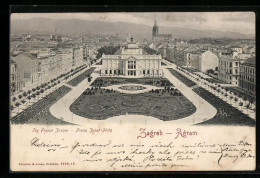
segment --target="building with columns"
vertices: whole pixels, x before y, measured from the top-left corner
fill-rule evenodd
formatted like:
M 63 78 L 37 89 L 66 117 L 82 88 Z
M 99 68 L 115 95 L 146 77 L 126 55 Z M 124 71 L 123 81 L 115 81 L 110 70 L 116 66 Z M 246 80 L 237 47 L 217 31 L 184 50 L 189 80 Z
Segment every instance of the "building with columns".
M 163 73 L 161 67 L 161 63 L 162 59 L 161 55 L 150 55 L 143 50 L 137 43 L 133 42 L 133 38 L 131 38 L 131 39 L 126 45 L 121 47 L 114 55 L 107 55 L 103 54 L 102 57 L 102 68 L 100 74 L 103 76 L 123 76 L 142 77 L 146 77 L 163 76 Z

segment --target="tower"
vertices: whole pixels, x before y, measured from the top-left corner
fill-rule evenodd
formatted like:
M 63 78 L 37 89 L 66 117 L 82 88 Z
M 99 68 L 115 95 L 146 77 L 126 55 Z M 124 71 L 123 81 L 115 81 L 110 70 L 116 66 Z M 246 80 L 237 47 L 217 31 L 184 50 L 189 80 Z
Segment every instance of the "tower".
M 157 26 L 157 22 L 155 19 L 154 24 L 152 34 L 153 37 L 157 36 L 159 33 L 159 27 Z

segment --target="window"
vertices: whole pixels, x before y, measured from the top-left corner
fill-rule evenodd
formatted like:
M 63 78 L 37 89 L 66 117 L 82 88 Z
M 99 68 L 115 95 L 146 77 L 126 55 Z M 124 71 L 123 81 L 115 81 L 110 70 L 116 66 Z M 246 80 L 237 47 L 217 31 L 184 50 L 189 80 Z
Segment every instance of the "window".
M 151 71 L 147 70 L 147 74 L 150 74 L 150 72 Z
M 145 70 L 143 70 L 143 74 L 145 75 Z
M 116 70 L 114 70 L 114 74 L 116 74 Z
M 119 76 L 121 74 L 119 69 L 118 72 Z
M 110 70 L 110 74 L 112 74 L 112 70 Z
M 136 69 L 136 61 L 128 61 L 128 69 Z

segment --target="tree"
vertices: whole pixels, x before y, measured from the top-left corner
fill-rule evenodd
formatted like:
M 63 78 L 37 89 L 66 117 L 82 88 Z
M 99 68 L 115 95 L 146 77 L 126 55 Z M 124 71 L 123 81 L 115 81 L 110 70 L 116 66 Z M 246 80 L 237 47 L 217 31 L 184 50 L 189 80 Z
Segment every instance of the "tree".
M 21 101 L 23 104 L 27 102 L 24 100 Z
M 36 93 L 37 97 L 38 95 L 38 101 L 39 99 L 40 92 L 38 90 Z
M 42 88 L 40 91 L 41 94 L 44 93 L 44 89 Z
M 241 102 L 240 101 L 239 106 L 241 106 L 241 110 L 242 110 L 243 102 Z
M 23 92 L 23 96 L 26 97 L 27 95 L 27 93 L 25 92 Z
M 212 69 L 210 69 L 205 72 L 208 74 L 214 74 L 214 70 Z
M 28 95 L 31 94 L 31 90 L 28 90 L 27 93 Z
M 22 97 L 21 93 L 18 97 L 20 100 Z
M 15 106 L 18 108 L 18 112 L 19 112 L 19 108 L 20 104 L 18 101 L 16 104 L 15 102 Z
M 35 98 L 37 96 L 34 94 L 32 94 L 32 97 Z
M 224 96 L 226 97 L 226 101 L 227 99 L 228 94 L 226 92 Z
M 30 101 L 31 100 L 31 96 L 30 95 L 26 98 Z
M 12 100 L 14 103 L 16 101 L 16 97 L 13 97 Z
M 248 115 L 248 110 L 250 107 L 250 103 L 249 102 L 246 106 L 247 112 Z

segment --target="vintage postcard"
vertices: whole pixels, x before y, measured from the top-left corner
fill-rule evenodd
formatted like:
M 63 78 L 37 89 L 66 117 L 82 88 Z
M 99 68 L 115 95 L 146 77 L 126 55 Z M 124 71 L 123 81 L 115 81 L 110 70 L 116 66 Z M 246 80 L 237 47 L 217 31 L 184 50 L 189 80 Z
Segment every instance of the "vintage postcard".
M 15 172 L 20 171 L 218 171 L 251 171 L 256 169 L 256 138 L 255 134 L 256 116 L 255 33 L 255 14 L 251 12 L 133 12 L 85 13 L 12 13 L 10 19 L 10 170 Z

